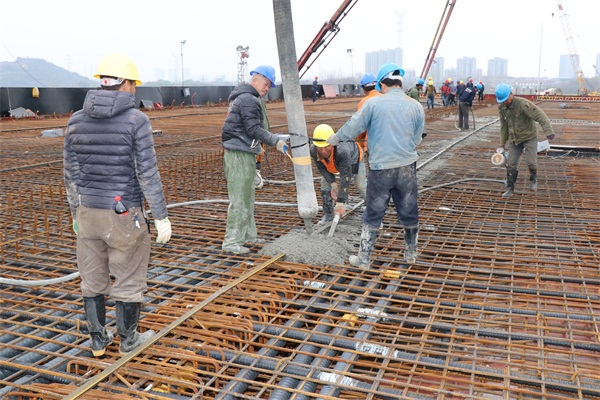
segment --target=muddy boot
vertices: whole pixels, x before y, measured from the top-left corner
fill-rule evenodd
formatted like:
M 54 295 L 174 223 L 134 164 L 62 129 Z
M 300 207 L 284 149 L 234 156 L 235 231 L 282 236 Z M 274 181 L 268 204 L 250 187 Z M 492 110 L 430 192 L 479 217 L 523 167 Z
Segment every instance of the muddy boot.
M 88 330 L 90 335 L 92 352 L 95 357 L 99 357 L 104 355 L 107 346 L 113 342 L 113 334 L 105 329 L 106 318 L 105 315 L 105 295 L 98 295 L 94 297 L 84 297 L 84 309 L 86 316 L 88 326 Z
M 404 237 L 406 245 L 406 249 L 404 253 L 404 258 L 408 264 L 414 264 L 418 255 L 417 249 L 418 237 L 418 226 L 413 227 L 404 228 Z
M 537 171 L 535 172 L 531 172 L 530 170 L 530 190 L 532 191 L 536 191 L 537 189 Z
M 321 220 L 316 224 L 322 225 L 332 221 L 334 217 L 334 202 L 331 196 L 331 191 L 321 191 L 323 207 L 323 216 Z
M 117 301 L 116 304 L 116 310 L 117 330 L 121 341 L 119 349 L 119 353 L 123 355 L 131 351 L 151 338 L 155 333 L 152 329 L 140 334 L 137 331 L 140 315 L 141 303 L 128 303 Z
M 357 256 L 349 256 L 349 263 L 353 266 L 363 268 L 369 268 L 371 263 L 371 256 L 375 242 L 377 237 L 378 231 L 377 229 L 373 229 L 363 224 L 361 235 L 359 251 Z
M 514 189 L 518 174 L 518 170 L 514 169 L 510 168 L 512 169 L 507 169 L 507 188 L 508 188 L 502 195 L 502 197 L 509 197 L 514 193 Z

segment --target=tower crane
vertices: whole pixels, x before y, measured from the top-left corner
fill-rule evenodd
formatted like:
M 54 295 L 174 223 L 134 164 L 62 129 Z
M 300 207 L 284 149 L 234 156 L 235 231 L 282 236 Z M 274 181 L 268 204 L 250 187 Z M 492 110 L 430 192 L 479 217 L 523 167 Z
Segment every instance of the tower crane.
M 579 55 L 576 49 L 574 40 L 569 23 L 568 16 L 564 10 L 561 0 L 557 0 L 558 8 L 558 15 L 565 38 L 571 63 L 578 82 L 580 91 L 582 95 L 596 95 L 596 92 L 589 93 L 585 85 L 586 81 L 583 71 L 580 65 Z

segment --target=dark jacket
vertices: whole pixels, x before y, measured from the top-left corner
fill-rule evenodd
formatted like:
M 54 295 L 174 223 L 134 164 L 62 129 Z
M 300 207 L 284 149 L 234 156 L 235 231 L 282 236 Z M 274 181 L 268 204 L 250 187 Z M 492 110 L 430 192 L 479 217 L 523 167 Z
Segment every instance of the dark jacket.
M 549 135 L 554 133 L 549 119 L 545 113 L 532 102 L 527 99 L 514 96 L 510 107 L 503 103 L 499 105 L 501 145 L 505 145 L 509 141 L 518 144 L 525 141 L 537 138 L 537 127 L 535 121 L 540 124 L 546 135 Z
M 229 107 L 227 116 L 222 131 L 222 145 L 227 150 L 248 152 L 255 154 L 260 154 L 262 150 L 260 143 L 276 146 L 278 138 L 263 127 L 264 116 L 258 91 L 252 86 L 246 83 L 242 83 L 233 90 L 229 97 Z
M 334 159 L 334 164 L 340 175 L 340 183 L 338 193 L 338 202 L 345 203 L 348 198 L 348 190 L 351 177 L 358 172 L 358 164 L 360 160 L 360 151 L 357 143 L 353 140 L 348 141 L 343 141 L 333 147 L 332 155 Z M 310 148 L 309 152 L 319 171 L 326 181 L 330 184 L 336 182 L 336 176 L 332 173 L 328 171 L 324 163 L 318 159 L 317 148 L 313 143 Z
M 467 103 L 472 106 L 472 102 L 475 96 L 476 92 L 475 92 L 473 84 L 469 82 L 461 93 L 459 97 L 459 101 Z
M 68 123 L 64 143 L 64 173 L 67 195 L 73 217 L 76 218 L 76 208 L 80 204 L 90 208 L 107 209 L 114 209 L 116 203 L 114 197 L 118 195 L 122 197 L 122 202 L 125 207 L 142 206 L 145 197 L 155 219 L 161 220 L 167 217 L 167 208 L 157 162 L 151 125 L 148 117 L 139 110 L 135 109 L 135 96 L 127 92 L 99 90 L 91 90 L 87 93 L 83 108 L 72 115 Z

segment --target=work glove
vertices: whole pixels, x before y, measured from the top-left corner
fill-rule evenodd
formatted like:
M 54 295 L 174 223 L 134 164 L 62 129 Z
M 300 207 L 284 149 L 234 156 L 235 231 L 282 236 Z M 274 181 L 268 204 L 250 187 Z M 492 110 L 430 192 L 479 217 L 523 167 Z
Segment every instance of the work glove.
M 288 149 L 288 145 L 284 141 L 280 140 L 279 139 L 276 145 L 277 150 L 283 153 L 284 154 L 286 154 Z
M 334 182 L 334 183 L 331 184 L 331 190 L 330 194 L 332 199 L 335 201 L 337 201 L 338 195 L 338 184 Z
M 154 220 L 154 224 L 158 232 L 156 240 L 157 243 L 166 243 L 170 240 L 172 231 L 170 222 L 168 218 L 161 220 Z
M 74 218 L 73 223 L 73 230 L 76 236 L 77 234 L 78 236 L 78 225 L 76 220 Z
M 345 205 L 344 203 L 336 202 L 334 209 L 334 214 L 339 214 L 341 218 L 342 217 L 345 211 Z
M 330 135 L 326 141 L 329 144 L 333 146 L 337 146 L 337 145 L 340 141 L 336 134 L 332 135 Z
M 555 138 L 555 134 L 549 134 L 551 135 L 547 135 L 546 137 L 548 140 L 549 141 L 553 140 Z

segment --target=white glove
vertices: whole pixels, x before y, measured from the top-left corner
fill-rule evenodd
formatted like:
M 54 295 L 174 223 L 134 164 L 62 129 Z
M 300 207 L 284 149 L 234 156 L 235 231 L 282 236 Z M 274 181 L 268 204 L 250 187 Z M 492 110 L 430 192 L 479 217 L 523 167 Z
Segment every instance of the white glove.
M 172 231 L 170 222 L 168 218 L 161 220 L 153 220 L 158 233 L 156 240 L 157 243 L 166 243 L 170 240 Z
M 277 150 L 283 153 L 284 154 L 286 154 L 288 149 L 288 145 L 282 140 L 278 140 L 277 144 L 276 145 Z
M 329 144 L 333 146 L 336 146 L 340 141 L 336 134 L 332 135 L 330 135 L 326 141 Z

